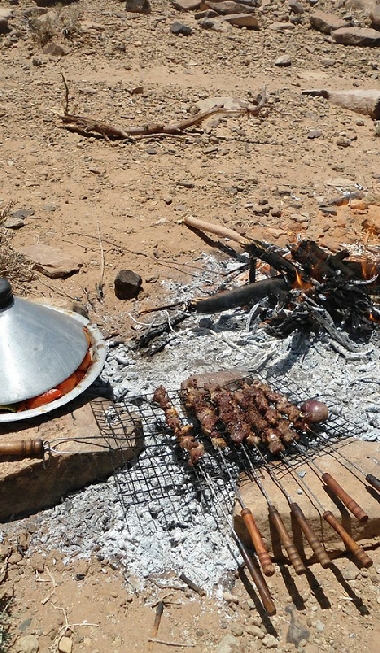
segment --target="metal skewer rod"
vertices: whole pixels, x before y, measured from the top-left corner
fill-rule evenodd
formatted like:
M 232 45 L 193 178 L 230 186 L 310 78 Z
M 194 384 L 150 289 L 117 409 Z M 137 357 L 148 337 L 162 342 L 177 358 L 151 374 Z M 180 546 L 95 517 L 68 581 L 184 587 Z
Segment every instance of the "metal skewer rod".
M 309 454 L 308 450 L 300 445 L 299 443 L 293 442 L 292 446 L 305 457 L 307 463 L 317 476 L 321 478 L 323 482 L 331 491 L 335 496 L 339 498 L 349 511 L 362 523 L 368 521 L 368 515 L 362 508 L 342 487 L 331 474 L 323 471 L 313 457 Z
M 228 467 L 223 458 L 223 469 L 228 476 L 230 480 L 235 486 L 235 491 L 236 497 L 241 507 L 240 513 L 247 530 L 263 571 L 266 576 L 271 576 L 275 573 L 275 569 L 266 547 L 264 543 L 263 539 L 252 512 L 246 505 L 241 495 L 235 479 L 233 477 Z
M 325 509 L 325 508 L 307 483 L 297 474 L 297 480 L 305 489 L 310 498 L 311 496 L 318 507 L 318 509 L 323 518 L 339 535 L 343 541 L 346 547 L 357 559 L 363 567 L 368 568 L 374 563 L 364 550 L 349 534 L 335 517 L 331 511 Z M 294 476 L 294 472 L 291 465 L 284 459 L 284 461 Z
M 233 538 L 236 543 L 261 599 L 264 607 L 269 616 L 273 616 L 276 612 L 275 606 L 267 584 L 257 564 L 249 553 L 236 532 L 231 521 L 231 517 L 228 513 L 225 507 L 221 504 L 220 499 L 215 490 L 213 481 L 210 477 L 206 470 L 205 471 L 199 463 L 196 467 L 196 471 L 202 475 L 204 480 L 207 484 L 213 497 L 215 506 L 220 507 L 226 524 L 230 530 Z
M 280 537 L 281 542 L 287 553 L 290 561 L 297 575 L 299 575 L 306 572 L 306 568 L 303 563 L 293 542 L 290 537 L 279 512 L 270 499 L 268 494 L 264 486 L 259 477 L 259 475 L 253 465 L 251 460 L 247 454 L 244 445 L 242 449 L 248 462 L 249 468 L 249 476 L 253 478 L 267 502 L 268 508 L 268 512 L 270 521 Z
M 258 447 L 255 445 L 258 452 L 261 458 L 264 462 L 267 470 L 273 481 L 285 496 L 288 502 L 291 512 L 297 521 L 316 556 L 322 567 L 325 568 L 329 567 L 331 563 L 331 559 L 307 520 L 302 510 L 298 504 L 294 502 L 283 485 L 278 478 L 271 467 L 268 463 Z

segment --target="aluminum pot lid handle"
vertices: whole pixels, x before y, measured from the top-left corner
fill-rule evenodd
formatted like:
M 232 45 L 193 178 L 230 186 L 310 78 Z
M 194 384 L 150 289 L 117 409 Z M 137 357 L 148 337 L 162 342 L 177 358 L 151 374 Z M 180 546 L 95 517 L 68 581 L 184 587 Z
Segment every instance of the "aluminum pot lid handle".
M 13 293 L 11 285 L 8 280 L 4 278 L 0 278 L 0 308 L 5 308 L 11 304 L 13 300 Z

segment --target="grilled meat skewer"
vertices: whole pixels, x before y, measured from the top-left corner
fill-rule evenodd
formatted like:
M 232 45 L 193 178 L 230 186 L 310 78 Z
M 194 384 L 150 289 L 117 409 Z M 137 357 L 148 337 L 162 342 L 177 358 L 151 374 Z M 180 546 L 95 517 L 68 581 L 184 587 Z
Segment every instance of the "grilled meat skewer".
M 160 385 L 155 391 L 153 395 L 153 401 L 161 407 L 165 414 L 166 422 L 168 426 L 174 433 L 181 448 L 188 451 L 189 455 L 188 461 L 191 466 L 197 463 L 199 459 L 203 456 L 205 452 L 203 444 L 199 443 L 194 437 L 191 432 L 192 427 L 189 425 L 182 425 L 176 408 L 171 403 L 167 391 L 164 386 Z
M 185 402 L 186 409 L 193 411 L 196 417 L 200 423 L 203 434 L 209 438 L 214 447 L 218 448 L 222 448 L 226 447 L 226 442 L 217 428 L 217 424 L 219 419 L 212 405 L 209 400 L 205 391 L 198 388 L 196 379 L 192 379 L 186 389 Z

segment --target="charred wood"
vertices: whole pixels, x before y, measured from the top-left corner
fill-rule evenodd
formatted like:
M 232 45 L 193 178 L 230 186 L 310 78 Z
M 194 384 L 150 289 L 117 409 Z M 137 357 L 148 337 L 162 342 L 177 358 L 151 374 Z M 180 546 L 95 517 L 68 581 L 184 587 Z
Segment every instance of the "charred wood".
M 278 298 L 285 295 L 290 288 L 289 284 L 281 277 L 274 277 L 276 278 L 267 279 L 253 283 L 228 291 L 220 292 L 205 298 L 194 300 L 189 303 L 189 308 L 199 313 L 209 313 L 220 312 L 229 309 L 245 305 L 253 301 L 257 302 L 266 297 L 271 297 Z

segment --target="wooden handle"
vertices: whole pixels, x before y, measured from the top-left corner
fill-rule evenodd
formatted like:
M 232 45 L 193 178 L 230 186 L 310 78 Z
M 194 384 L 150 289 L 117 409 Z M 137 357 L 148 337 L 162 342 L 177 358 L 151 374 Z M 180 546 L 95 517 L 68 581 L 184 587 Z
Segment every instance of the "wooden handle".
M 260 570 L 249 555 L 244 546 L 236 534 L 235 535 L 235 539 L 248 570 L 257 588 L 257 590 L 262 600 L 263 606 L 270 617 L 276 613 L 276 609 L 268 587 L 264 578 Z
M 376 490 L 380 492 L 380 479 L 376 478 L 375 476 L 371 474 L 367 474 L 366 477 L 367 482 L 371 484 Z
M 290 561 L 297 575 L 306 573 L 306 569 L 300 557 L 296 548 L 289 535 L 278 511 L 272 504 L 269 508 L 269 517 L 273 525 L 277 531 L 280 537 L 282 545 L 283 545 L 288 555 Z
M 356 543 L 334 516 L 331 511 L 326 511 L 323 513 L 323 517 L 341 537 L 348 550 L 358 559 L 362 566 L 366 568 L 370 567 L 373 563 L 372 559 L 368 556 L 361 546 Z
M 322 476 L 322 480 L 330 489 L 343 503 L 352 514 L 361 522 L 365 522 L 368 520 L 368 516 L 355 500 L 348 494 L 330 474 L 324 473 Z
M 252 513 L 250 509 L 245 508 L 241 510 L 241 515 L 251 538 L 252 543 L 254 547 L 261 565 L 263 572 L 266 576 L 270 576 L 274 574 L 275 570 L 272 562 L 264 543 L 260 532 L 255 521 Z
M 12 457 L 19 458 L 43 458 L 44 454 L 44 447 L 43 440 L 39 439 L 32 439 L 28 440 L 18 440 L 11 442 L 0 442 L 0 459 Z
M 322 545 L 311 527 L 307 521 L 301 509 L 298 504 L 291 502 L 290 507 L 292 512 L 300 526 L 305 536 L 323 568 L 327 568 L 331 564 L 331 560 L 328 554 Z

